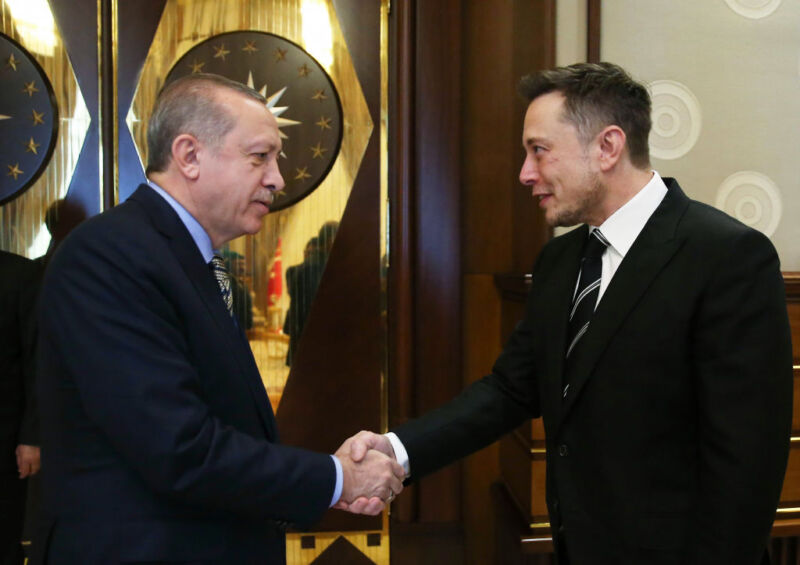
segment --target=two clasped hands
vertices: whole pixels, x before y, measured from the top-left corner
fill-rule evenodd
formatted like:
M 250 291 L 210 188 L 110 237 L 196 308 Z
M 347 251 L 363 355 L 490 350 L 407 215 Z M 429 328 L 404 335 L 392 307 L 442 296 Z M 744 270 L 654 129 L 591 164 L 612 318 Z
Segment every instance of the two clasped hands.
M 384 509 L 403 488 L 403 481 L 406 475 L 405 470 L 397 461 L 390 440 L 385 436 L 366 431 L 362 431 L 345 441 L 335 454 L 341 463 L 343 474 L 343 482 L 341 498 L 333 507 L 358 514 L 377 515 Z

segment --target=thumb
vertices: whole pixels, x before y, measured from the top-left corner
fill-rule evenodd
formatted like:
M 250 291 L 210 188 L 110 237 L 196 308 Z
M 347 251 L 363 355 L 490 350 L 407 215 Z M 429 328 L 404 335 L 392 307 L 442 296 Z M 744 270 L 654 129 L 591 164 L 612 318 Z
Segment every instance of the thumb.
M 359 463 L 366 455 L 367 451 L 376 447 L 378 443 L 376 434 L 370 432 L 362 431 L 354 437 L 350 447 L 350 455 L 352 460 Z

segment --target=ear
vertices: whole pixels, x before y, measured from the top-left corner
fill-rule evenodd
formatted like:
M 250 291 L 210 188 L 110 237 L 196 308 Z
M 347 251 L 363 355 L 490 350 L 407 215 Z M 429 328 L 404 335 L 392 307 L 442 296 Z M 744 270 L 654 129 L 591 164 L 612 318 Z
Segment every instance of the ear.
M 626 136 L 623 130 L 619 126 L 611 125 L 604 128 L 596 137 L 600 169 L 604 172 L 611 170 L 619 161 L 622 157 L 626 150 Z
M 188 179 L 192 180 L 196 180 L 200 173 L 199 162 L 199 143 L 197 139 L 190 134 L 179 134 L 173 141 L 171 148 L 172 161 L 181 174 Z

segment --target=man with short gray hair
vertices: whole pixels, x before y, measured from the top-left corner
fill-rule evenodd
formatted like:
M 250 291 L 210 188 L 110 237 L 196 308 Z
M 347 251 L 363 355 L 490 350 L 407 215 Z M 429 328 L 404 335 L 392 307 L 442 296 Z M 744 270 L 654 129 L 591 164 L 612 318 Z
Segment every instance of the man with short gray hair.
M 356 503 L 361 511 L 379 513 L 386 500 L 401 490 L 402 467 L 381 453 L 356 463 L 343 448 L 333 456 L 279 444 L 274 416 L 245 335 L 232 315 L 230 286 L 218 249 L 233 238 L 257 232 L 283 182 L 277 162 L 282 146 L 277 123 L 258 92 L 215 75 L 192 75 L 168 84 L 157 99 L 149 130 L 148 184 L 141 186 L 126 202 L 82 224 L 62 244 L 50 263 L 42 292 L 38 381 L 41 396 L 45 503 L 50 516 L 42 540 L 46 563 L 83 565 L 131 562 L 167 563 L 285 564 L 284 533 L 287 524 L 309 526 L 335 503 Z

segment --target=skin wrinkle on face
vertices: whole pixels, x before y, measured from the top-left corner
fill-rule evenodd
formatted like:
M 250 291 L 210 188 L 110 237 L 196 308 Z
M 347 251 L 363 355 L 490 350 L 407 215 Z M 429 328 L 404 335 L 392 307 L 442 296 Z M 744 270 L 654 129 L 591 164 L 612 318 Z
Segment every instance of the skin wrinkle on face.
M 274 197 L 273 193 L 282 189 L 285 185 L 276 161 L 282 147 L 277 122 L 272 114 L 264 105 L 237 92 L 222 90 L 215 94 L 217 100 L 234 117 L 235 125 L 215 147 L 198 140 L 197 155 L 198 176 L 188 193 L 191 203 L 187 208 L 207 231 L 215 248 L 243 234 L 253 234 L 260 230 L 265 216 Z

